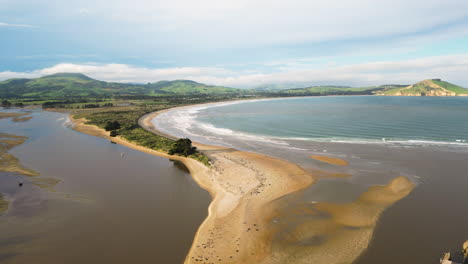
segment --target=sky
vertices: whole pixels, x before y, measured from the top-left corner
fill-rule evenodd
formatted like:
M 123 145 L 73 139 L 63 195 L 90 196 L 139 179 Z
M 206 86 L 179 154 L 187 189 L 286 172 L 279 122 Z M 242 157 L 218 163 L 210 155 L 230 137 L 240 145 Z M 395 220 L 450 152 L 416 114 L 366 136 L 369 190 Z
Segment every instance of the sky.
M 79 72 L 100 80 L 122 82 L 144 83 L 164 80 L 189 79 L 207 84 L 246 88 L 275 84 L 291 86 L 326 85 L 366 86 L 388 84 L 409 84 L 430 78 L 440 78 L 468 88 L 468 0 L 195 0 L 0 0 L 0 81 L 11 78 L 33 78 L 59 72 Z

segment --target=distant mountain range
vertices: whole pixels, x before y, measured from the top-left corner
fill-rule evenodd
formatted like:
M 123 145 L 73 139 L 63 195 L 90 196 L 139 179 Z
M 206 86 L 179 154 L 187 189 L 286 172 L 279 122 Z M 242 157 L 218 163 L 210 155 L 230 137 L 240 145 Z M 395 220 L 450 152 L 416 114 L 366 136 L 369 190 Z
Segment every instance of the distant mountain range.
M 240 93 L 240 89 L 229 88 L 225 87 L 207 85 L 187 80 L 163 81 L 146 84 L 130 84 L 99 81 L 79 73 L 58 73 L 33 79 L 10 79 L 0 83 L 0 98 L 19 98 L 23 97 L 34 98 L 63 98 L 69 96 L 85 96 L 116 95 L 152 95 L 156 96 L 161 95 L 206 94 L 213 94 Z
M 426 80 L 412 85 L 387 85 L 368 87 L 326 86 L 313 86 L 302 88 L 292 88 L 282 85 L 270 85 L 250 90 L 208 85 L 189 80 L 162 81 L 145 84 L 131 84 L 99 81 L 79 73 L 58 73 L 33 79 L 11 79 L 0 82 L 0 98 L 55 98 L 101 96 L 110 96 L 114 95 L 129 96 L 136 95 L 159 96 L 184 95 L 243 94 L 261 94 L 275 96 L 296 96 L 319 95 L 382 95 L 405 96 L 461 96 L 468 95 L 468 89 L 437 79 Z

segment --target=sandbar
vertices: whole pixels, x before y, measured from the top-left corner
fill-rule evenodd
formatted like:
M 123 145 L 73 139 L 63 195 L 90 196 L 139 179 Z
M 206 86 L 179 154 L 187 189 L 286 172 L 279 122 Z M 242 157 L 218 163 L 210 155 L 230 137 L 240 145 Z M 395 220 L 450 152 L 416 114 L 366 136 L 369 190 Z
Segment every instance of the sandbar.
M 210 158 L 212 167 L 208 167 L 193 159 L 170 155 L 134 144 L 118 136 L 111 138 L 108 132 L 93 125 L 87 125 L 85 119 L 71 119 L 76 131 L 104 138 L 136 150 L 182 162 L 190 172 L 195 181 L 211 195 L 212 201 L 208 209 L 208 215 L 199 228 L 184 263 L 337 263 L 352 263 L 367 247 L 379 215 L 386 207 L 407 195 L 414 187 L 405 177 L 399 177 L 385 186 L 373 186 L 356 201 L 349 204 L 339 205 L 323 203 L 302 205 L 298 208 L 289 206 L 284 200 L 312 185 L 318 178 L 295 164 L 284 160 L 260 154 L 230 148 L 194 143 L 197 148 Z M 175 137 L 163 133 L 155 128 L 151 121 L 158 115 L 173 108 L 144 115 L 139 120 L 139 125 L 148 131 L 173 139 Z M 320 161 L 345 166 L 347 161 L 326 157 Z M 302 213 L 300 222 L 288 221 L 295 216 L 291 210 Z M 278 221 L 286 218 L 284 226 Z
M 317 155 L 312 155 L 314 156 L 310 156 L 310 158 L 323 162 L 335 165 L 344 166 L 348 165 L 350 163 L 347 161 L 342 159 L 325 156 Z

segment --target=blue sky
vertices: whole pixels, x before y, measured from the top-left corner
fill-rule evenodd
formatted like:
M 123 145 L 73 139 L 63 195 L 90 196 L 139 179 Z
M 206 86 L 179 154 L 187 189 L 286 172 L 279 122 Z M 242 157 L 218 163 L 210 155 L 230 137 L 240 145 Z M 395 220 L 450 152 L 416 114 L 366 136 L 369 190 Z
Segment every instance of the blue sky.
M 58 72 L 81 72 L 101 80 L 124 82 L 148 82 L 177 79 L 191 79 L 205 83 L 238 87 L 251 87 L 275 83 L 294 85 L 318 85 L 327 84 L 359 86 L 392 83 L 410 83 L 429 78 L 441 78 L 468 87 L 468 1 L 464 0 L 291 0 L 287 1 L 267 0 L 135 0 L 131 1 L 123 0 L 0 0 L 0 80 L 16 77 L 35 77 Z

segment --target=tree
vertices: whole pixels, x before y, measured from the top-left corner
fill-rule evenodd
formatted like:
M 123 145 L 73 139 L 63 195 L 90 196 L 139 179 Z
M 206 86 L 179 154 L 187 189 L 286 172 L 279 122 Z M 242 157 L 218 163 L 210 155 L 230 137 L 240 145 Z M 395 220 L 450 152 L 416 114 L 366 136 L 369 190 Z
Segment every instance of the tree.
M 172 155 L 182 155 L 186 157 L 195 153 L 196 151 L 196 147 L 192 147 L 192 142 L 190 139 L 186 138 L 182 139 L 178 139 L 177 141 L 175 141 L 172 147 L 169 151 L 169 154 Z
M 22 102 L 18 102 L 13 105 L 16 107 L 24 107 L 24 104 Z
M 7 100 L 3 100 L 1 103 L 1 106 L 4 107 L 11 107 L 12 103 Z
M 110 132 L 110 136 L 112 137 L 116 137 L 118 134 L 116 130 L 114 130 Z
M 106 125 L 105 126 L 105 130 L 107 131 L 111 131 L 120 129 L 121 127 L 120 123 L 117 121 L 108 121 Z

